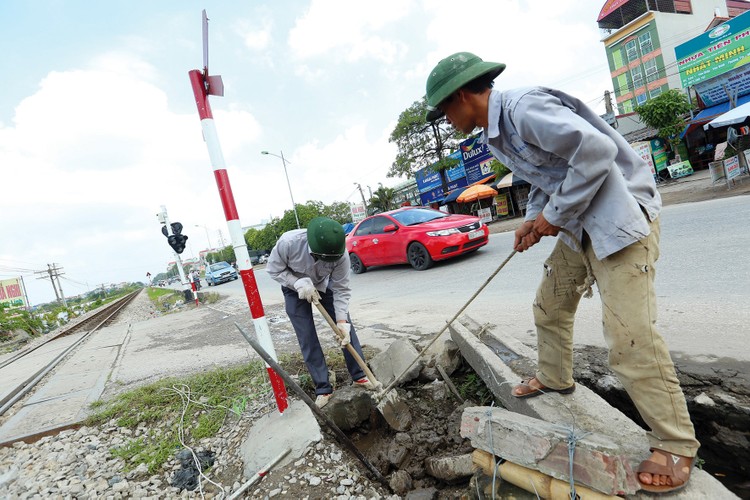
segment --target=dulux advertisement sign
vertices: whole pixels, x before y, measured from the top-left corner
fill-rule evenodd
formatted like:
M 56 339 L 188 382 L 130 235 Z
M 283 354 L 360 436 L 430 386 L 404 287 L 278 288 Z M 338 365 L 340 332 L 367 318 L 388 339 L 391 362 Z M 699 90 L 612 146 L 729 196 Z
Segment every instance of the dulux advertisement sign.
M 466 176 L 467 184 L 473 184 L 493 174 L 490 164 L 494 158 L 487 146 L 480 141 L 479 137 L 475 137 L 462 142 L 459 148 L 461 154 Z

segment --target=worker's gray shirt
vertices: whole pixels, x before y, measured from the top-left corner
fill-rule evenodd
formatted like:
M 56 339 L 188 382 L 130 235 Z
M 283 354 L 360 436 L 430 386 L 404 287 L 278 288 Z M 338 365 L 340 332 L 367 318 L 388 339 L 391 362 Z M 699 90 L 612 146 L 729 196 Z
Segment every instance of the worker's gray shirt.
M 649 234 L 649 228 L 640 207 L 644 208 L 651 221 L 657 217 L 661 208 L 661 199 L 648 166 L 623 137 L 581 101 L 557 90 L 537 87 L 503 91 L 491 90 L 488 106 L 488 126 L 482 138 L 494 155 L 520 178 L 532 184 L 525 220 L 534 220 L 540 212 L 551 224 L 568 229 L 580 240 L 584 229 L 589 236 L 597 258 L 603 259 Z M 563 233 L 562 238 L 572 248 L 577 249 Z
M 307 229 L 299 229 L 286 232 L 281 236 L 272 250 L 266 265 L 266 270 L 273 279 L 283 285 L 294 290 L 294 284 L 299 278 L 309 277 L 319 292 L 324 292 L 329 286 L 333 293 L 336 320 L 346 321 L 351 293 L 349 284 L 350 266 L 350 259 L 346 251 L 341 258 L 334 262 L 313 259 L 307 241 Z

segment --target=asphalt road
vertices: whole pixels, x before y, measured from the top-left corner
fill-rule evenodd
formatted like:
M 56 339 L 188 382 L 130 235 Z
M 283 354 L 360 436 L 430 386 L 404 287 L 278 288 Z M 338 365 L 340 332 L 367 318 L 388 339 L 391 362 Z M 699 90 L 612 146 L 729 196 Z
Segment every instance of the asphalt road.
M 735 197 L 663 207 L 661 257 L 657 264 L 658 326 L 672 351 L 697 362 L 710 362 L 725 358 L 749 361 L 750 353 L 744 346 L 750 331 L 750 196 Z M 430 337 L 441 329 L 463 306 L 511 252 L 512 233 L 491 234 L 489 244 L 473 254 L 436 265 L 427 271 L 418 272 L 405 265 L 370 269 L 364 274 L 352 276 L 353 295 L 350 309 L 353 320 L 365 342 L 407 336 L 414 339 Z M 464 312 L 480 323 L 490 323 L 530 345 L 536 345 L 531 305 L 542 271 L 543 262 L 554 244 L 554 238 L 546 238 L 529 251 L 515 255 L 468 307 Z M 605 347 L 601 331 L 601 306 L 596 292 L 593 298 L 582 300 L 576 323 L 576 344 Z M 264 305 L 278 304 L 283 300 L 279 287 L 260 266 L 254 270 Z M 240 281 L 220 285 L 210 290 L 235 296 L 244 295 Z

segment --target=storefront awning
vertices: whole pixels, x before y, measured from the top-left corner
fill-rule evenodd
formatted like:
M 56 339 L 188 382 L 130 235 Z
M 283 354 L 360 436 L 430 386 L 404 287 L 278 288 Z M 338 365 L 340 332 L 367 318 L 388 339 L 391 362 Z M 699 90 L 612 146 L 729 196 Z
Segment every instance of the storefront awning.
M 730 109 L 730 103 L 729 101 L 702 109 L 699 113 L 695 115 L 693 119 L 689 121 L 680 136 L 682 138 L 689 131 L 700 125 L 703 125 L 712 120 L 729 111 Z M 750 102 L 750 94 L 748 94 L 737 98 L 737 107 L 739 107 L 746 103 Z M 709 129 L 705 126 L 703 126 L 705 130 Z
M 750 115 L 750 102 L 745 102 L 711 120 L 711 121 L 704 125 L 704 130 L 708 130 L 711 128 L 718 128 L 738 124 L 747 120 Z

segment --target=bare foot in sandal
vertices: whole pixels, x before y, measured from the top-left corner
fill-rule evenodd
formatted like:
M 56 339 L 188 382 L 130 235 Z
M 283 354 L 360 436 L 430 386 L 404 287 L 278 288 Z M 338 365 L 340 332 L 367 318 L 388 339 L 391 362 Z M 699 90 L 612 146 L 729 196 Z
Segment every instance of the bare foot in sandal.
M 638 468 L 638 479 L 643 490 L 651 492 L 663 493 L 680 490 L 685 487 L 689 479 L 695 459 L 695 457 L 686 457 L 674 454 L 657 449 L 652 449 L 652 455 L 646 460 L 641 463 Z

